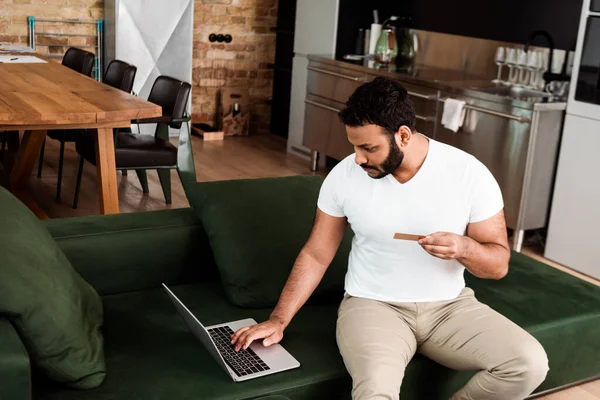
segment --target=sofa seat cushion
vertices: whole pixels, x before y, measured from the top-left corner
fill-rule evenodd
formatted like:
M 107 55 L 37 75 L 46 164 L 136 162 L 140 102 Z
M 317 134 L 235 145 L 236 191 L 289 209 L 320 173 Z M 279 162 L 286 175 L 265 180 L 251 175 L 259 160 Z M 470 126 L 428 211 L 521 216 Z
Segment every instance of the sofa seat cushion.
M 520 253 L 513 252 L 510 261 L 509 271 L 506 277 L 497 281 L 477 279 L 466 272 L 467 285 L 474 290 L 477 298 L 527 330 L 538 339 L 546 351 L 549 359 L 550 369 L 545 381 L 537 390 L 544 390 L 591 377 L 600 377 L 600 287 L 542 263 Z
M 227 295 L 232 303 L 245 307 L 266 307 L 275 305 L 299 252 L 308 239 L 313 223 L 318 195 L 323 179 L 319 177 L 296 176 L 291 177 L 255 179 L 197 183 L 186 188 L 187 195 L 194 210 L 200 218 L 207 233 Z M 352 231 L 348 229 L 340 248 L 313 296 L 313 300 L 333 295 L 338 296 L 342 295 L 352 235 Z
M 348 395 L 351 383 L 339 354 L 335 338 L 336 313 L 339 301 L 329 304 L 306 304 L 286 330 L 282 345 L 303 364 L 297 369 L 241 383 L 234 383 L 208 354 L 187 328 L 162 288 L 104 297 L 108 374 L 105 383 L 99 388 L 82 393 L 48 386 L 41 388 L 36 384 L 38 399 L 118 399 L 125 398 L 186 400 L 199 398 L 214 399 L 249 399 L 272 394 L 285 395 L 295 400 L 320 398 L 341 399 Z M 508 277 L 500 281 L 468 279 L 478 298 L 528 330 L 540 341 L 548 353 L 550 370 L 546 380 L 536 391 L 550 389 L 591 377 L 600 375 L 600 288 L 514 252 Z M 403 400 L 447 399 L 470 379 L 473 373 L 452 371 L 417 354 L 408 366 L 403 384 Z M 269 316 L 270 309 L 246 309 L 234 306 L 227 301 L 220 285 L 210 282 L 172 287 L 174 291 L 199 319 L 206 325 L 251 317 L 260 322 Z
M 65 400 L 72 399 L 215 399 L 239 399 L 254 398 L 270 394 L 305 393 L 302 398 L 313 399 L 325 391 L 339 393 L 340 389 L 349 389 L 350 385 L 335 340 L 335 332 L 337 304 L 323 305 L 309 305 L 300 312 L 289 327 L 282 344 L 302 364 L 300 368 L 240 383 L 233 382 L 198 341 L 185 324 L 163 288 L 103 297 L 105 316 L 104 334 L 106 341 L 107 376 L 103 386 L 84 393 L 66 390 L 47 384 L 36 383 L 36 398 Z M 213 281 L 170 288 L 206 326 L 222 322 L 251 318 L 261 321 L 268 317 L 270 309 L 248 310 L 231 305 L 226 299 L 222 288 Z

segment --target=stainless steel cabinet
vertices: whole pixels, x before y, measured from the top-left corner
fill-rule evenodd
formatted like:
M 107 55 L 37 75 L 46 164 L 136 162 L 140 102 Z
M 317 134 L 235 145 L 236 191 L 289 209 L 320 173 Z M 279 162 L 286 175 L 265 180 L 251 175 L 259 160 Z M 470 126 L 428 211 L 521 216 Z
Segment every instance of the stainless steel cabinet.
M 441 109 L 439 114 L 434 139 L 461 149 L 474 156 L 487 166 L 498 182 L 502 191 L 504 199 L 507 224 L 513 227 L 517 226 L 518 213 L 523 185 L 531 123 L 527 122 L 521 122 L 504 117 L 476 110 L 468 109 L 465 115 L 465 124 L 456 133 L 445 128 L 441 123 Z M 486 104 L 486 102 L 472 100 L 466 97 L 454 96 L 454 98 L 468 102 L 481 108 L 505 113 L 512 116 L 510 106 L 499 107 L 494 104 Z M 531 111 L 524 115 L 529 121 L 531 118 Z M 441 100 L 439 105 L 443 106 Z
M 563 115 L 563 111 L 550 109 L 540 110 L 531 110 L 515 107 L 509 104 L 503 104 L 466 96 L 450 95 L 454 98 L 467 101 L 464 125 L 455 133 L 445 128 L 441 123 L 443 106 L 438 109 L 434 139 L 461 149 L 473 155 L 488 168 L 497 180 L 503 194 L 507 227 L 514 229 L 513 248 L 519 252 L 523 240 L 524 230 L 542 228 L 546 226 L 550 202 Z M 440 92 L 440 104 L 451 94 Z
M 304 145 L 314 151 L 325 154 L 335 159 L 340 160 L 353 153 L 353 147 L 348 141 L 344 124 L 340 120 L 338 114 L 341 109 L 340 105 L 334 102 L 325 100 L 316 96 L 308 96 L 305 101 L 306 105 L 305 110 L 305 124 Z

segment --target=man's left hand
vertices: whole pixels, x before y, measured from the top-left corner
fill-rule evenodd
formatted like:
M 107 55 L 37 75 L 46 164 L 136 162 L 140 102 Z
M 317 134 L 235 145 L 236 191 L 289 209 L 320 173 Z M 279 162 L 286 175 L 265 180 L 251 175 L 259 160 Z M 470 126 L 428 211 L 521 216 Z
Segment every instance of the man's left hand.
M 464 236 L 458 235 L 454 233 L 444 232 L 437 232 L 426 237 L 418 241 L 424 250 L 433 256 L 446 260 L 457 259 L 463 257 L 464 255 L 467 244 L 467 238 Z

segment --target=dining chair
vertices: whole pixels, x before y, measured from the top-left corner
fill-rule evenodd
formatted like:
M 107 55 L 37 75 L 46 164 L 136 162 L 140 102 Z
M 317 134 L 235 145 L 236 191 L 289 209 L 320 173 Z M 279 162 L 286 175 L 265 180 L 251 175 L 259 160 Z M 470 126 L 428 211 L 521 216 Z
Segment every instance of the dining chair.
M 117 170 L 135 170 L 141 183 L 144 194 L 148 193 L 147 170 L 156 169 L 159 177 L 166 204 L 171 204 L 171 169 L 177 169 L 178 147 L 169 142 L 169 128 L 180 129 L 185 124 L 189 141 L 190 130 L 189 125 L 190 117 L 185 113 L 191 88 L 189 83 L 164 75 L 156 79 L 149 94 L 148 101 L 161 106 L 163 115 L 159 117 L 131 121 L 135 124 L 157 124 L 154 135 L 132 133 L 130 129 L 115 129 L 115 161 Z M 88 131 L 76 142 L 76 150 L 80 157 L 80 161 L 73 204 L 73 208 L 77 208 L 84 164 L 85 160 L 96 166 L 96 158 L 94 134 Z
M 117 89 L 123 90 L 124 92 L 131 93 L 137 70 L 135 66 L 120 60 L 114 60 L 109 63 L 102 82 Z M 56 199 L 60 201 L 61 193 L 64 158 L 65 143 L 70 142 L 74 142 L 82 135 L 83 129 L 76 129 L 74 130 L 48 130 L 47 137 L 59 141 L 60 145 L 58 171 L 58 178 L 56 195 Z M 37 178 L 41 178 L 42 173 L 45 146 L 45 140 L 40 152 Z
M 74 47 L 70 47 L 66 52 L 63 57 L 62 61 L 62 65 L 63 65 L 84 75 L 91 76 L 94 64 L 95 56 L 93 53 Z

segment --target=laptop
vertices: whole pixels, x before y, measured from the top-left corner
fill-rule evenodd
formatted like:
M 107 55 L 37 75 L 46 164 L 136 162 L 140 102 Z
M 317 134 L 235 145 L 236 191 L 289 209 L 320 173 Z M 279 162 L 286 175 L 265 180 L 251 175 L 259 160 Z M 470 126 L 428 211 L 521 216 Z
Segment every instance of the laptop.
M 231 343 L 231 336 L 241 328 L 257 324 L 254 319 L 246 319 L 204 327 L 200 322 L 169 288 L 163 283 L 169 297 L 187 325 L 195 336 L 204 346 L 221 367 L 228 373 L 234 382 L 240 382 L 300 367 L 300 363 L 279 344 L 274 344 L 268 347 L 263 346 L 262 341 L 255 341 L 247 349 L 236 352 L 234 347 Z

